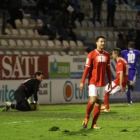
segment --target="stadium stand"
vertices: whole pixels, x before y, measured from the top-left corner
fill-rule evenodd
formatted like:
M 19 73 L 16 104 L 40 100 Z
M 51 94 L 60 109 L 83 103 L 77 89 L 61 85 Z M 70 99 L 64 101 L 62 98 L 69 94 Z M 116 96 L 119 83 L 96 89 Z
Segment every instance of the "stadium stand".
M 60 16 L 61 10 L 58 9 L 47 11 L 44 13 L 40 12 L 37 16 L 35 12 L 36 6 L 36 0 L 33 0 L 33 2 L 26 2 L 22 3 L 21 11 L 23 12 L 23 20 L 15 19 L 16 28 L 15 29 L 8 23 L 6 23 L 6 30 L 5 28 L 6 35 L 3 35 L 0 30 L 0 46 L 2 53 L 8 54 L 9 49 L 14 49 L 13 54 L 17 55 L 18 54 L 25 54 L 25 49 L 29 50 L 28 54 L 36 54 L 40 55 L 44 54 L 49 55 L 53 54 L 58 55 L 66 55 L 64 54 L 74 55 L 85 54 L 87 48 L 91 47 L 95 41 L 95 37 L 99 35 L 104 35 L 107 39 L 107 46 L 106 50 L 110 52 L 112 51 L 112 48 L 116 47 L 116 43 L 118 39 L 118 35 L 121 31 L 122 34 L 124 30 L 134 29 L 135 24 L 134 22 L 136 15 L 139 10 L 139 6 L 134 6 L 134 2 L 126 4 L 117 4 L 115 16 L 115 27 L 108 27 L 106 22 L 107 18 L 107 1 L 103 1 L 102 5 L 101 18 L 101 22 L 98 21 L 92 22 L 93 12 L 92 14 L 93 8 L 90 0 L 79 0 L 80 6 L 81 4 L 81 9 L 85 16 L 84 20 L 80 21 L 78 19 L 74 20 L 72 25 L 73 29 L 72 30 L 74 34 L 70 33 L 70 37 L 67 30 L 57 29 L 54 26 L 54 19 Z M 68 38 L 62 40 L 62 33 L 67 33 L 66 36 L 68 35 Z M 0 25 L 2 28 L 2 14 L 0 14 Z M 68 53 L 64 52 L 64 48 L 69 48 Z M 122 24 L 126 22 L 128 23 L 128 27 Z M 75 34 L 76 36 L 76 40 L 72 40 Z M 46 31 L 45 29 L 45 25 L 47 25 Z M 43 28 L 43 30 L 40 29 Z

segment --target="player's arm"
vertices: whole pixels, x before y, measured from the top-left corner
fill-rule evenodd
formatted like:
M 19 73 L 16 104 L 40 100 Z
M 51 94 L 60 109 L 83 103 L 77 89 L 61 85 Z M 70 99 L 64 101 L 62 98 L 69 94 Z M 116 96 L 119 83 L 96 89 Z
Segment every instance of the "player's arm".
M 121 91 L 123 92 L 124 91 L 123 87 L 122 83 L 123 85 L 123 76 L 124 72 L 123 74 L 124 68 L 124 66 L 122 62 L 119 62 L 117 66 L 117 73 L 119 73 L 119 77 L 120 81 L 119 82 Z
M 90 52 L 87 57 L 86 62 L 85 68 L 82 78 L 80 85 L 80 90 L 83 90 L 85 81 L 86 78 L 89 73 L 91 65 L 91 63 L 92 57 Z
M 112 78 L 111 71 L 110 64 L 106 67 L 106 71 L 108 79 L 109 84 L 111 84 Z
M 106 69 L 106 72 L 108 79 L 109 84 L 108 89 L 112 89 L 112 83 L 111 85 L 112 78 L 110 66 L 109 64 Z
M 120 72 L 120 76 L 119 74 L 120 78 L 120 88 L 123 93 L 124 90 L 122 85 L 123 81 L 123 72 Z
M 84 86 L 85 80 L 89 72 L 90 69 L 91 68 L 86 66 L 84 71 L 80 85 L 80 90 L 83 90 Z
M 112 85 L 111 84 L 112 78 L 110 65 L 110 57 L 109 55 L 108 63 L 106 68 L 106 72 L 108 79 L 109 84 L 109 88 L 113 89 L 112 88 Z
M 40 82 L 36 79 L 34 86 L 34 94 L 33 92 L 34 96 L 34 101 L 37 102 L 38 100 L 38 95 L 37 94 L 39 87 Z

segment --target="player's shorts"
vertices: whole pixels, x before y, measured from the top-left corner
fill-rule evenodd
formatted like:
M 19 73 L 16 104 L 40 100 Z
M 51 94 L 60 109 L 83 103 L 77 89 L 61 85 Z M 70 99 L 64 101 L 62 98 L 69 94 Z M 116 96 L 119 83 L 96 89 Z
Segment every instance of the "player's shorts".
M 98 87 L 94 85 L 89 85 L 89 96 L 94 96 L 101 100 L 103 100 L 104 99 L 105 87 L 106 86 Z
M 112 95 L 116 93 L 121 90 L 119 85 L 116 85 L 112 80 L 112 91 L 110 88 L 108 89 L 109 84 L 106 85 L 105 90 L 105 91 L 109 92 L 109 90 L 111 95 L 112 93 Z
M 136 80 L 136 70 L 134 69 L 129 69 L 129 71 L 128 80 L 134 82 L 135 84 Z

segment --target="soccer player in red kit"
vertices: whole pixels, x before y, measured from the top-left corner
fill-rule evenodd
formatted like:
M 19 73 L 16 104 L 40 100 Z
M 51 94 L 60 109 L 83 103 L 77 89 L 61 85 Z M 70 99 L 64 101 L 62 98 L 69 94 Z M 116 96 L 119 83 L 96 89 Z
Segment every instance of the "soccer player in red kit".
M 125 87 L 126 87 L 128 79 L 128 64 L 126 60 L 121 57 L 121 50 L 119 48 L 115 48 L 112 53 L 113 60 L 114 58 L 117 62 L 116 67 L 116 78 L 113 82 L 112 80 L 112 89 L 108 89 L 107 87 L 109 86 L 107 85 L 106 84 L 105 91 L 104 106 L 100 109 L 103 110 L 104 112 L 108 112 L 110 111 L 109 108 L 109 94 L 113 94 L 121 90 L 123 92 Z
M 84 83 L 87 76 L 88 75 L 89 94 L 90 97 L 87 105 L 86 114 L 85 118 L 82 124 L 83 128 L 86 128 L 88 124 L 90 114 L 93 108 L 94 104 L 95 104 L 94 110 L 93 113 L 93 119 L 92 123 L 91 128 L 95 129 L 99 129 L 102 127 L 98 127 L 96 124 L 97 120 L 99 116 L 100 112 L 101 103 L 104 98 L 104 92 L 106 83 L 105 74 L 107 73 L 108 80 L 110 84 L 109 83 L 109 88 L 112 88 L 111 83 L 112 78 L 111 77 L 110 60 L 110 56 L 108 52 L 104 51 L 105 43 L 105 37 L 103 36 L 97 36 L 95 42 L 96 40 L 96 43 L 97 49 L 94 50 L 89 53 L 86 60 L 85 70 L 84 71 L 80 85 L 80 89 L 81 91 L 84 87 Z

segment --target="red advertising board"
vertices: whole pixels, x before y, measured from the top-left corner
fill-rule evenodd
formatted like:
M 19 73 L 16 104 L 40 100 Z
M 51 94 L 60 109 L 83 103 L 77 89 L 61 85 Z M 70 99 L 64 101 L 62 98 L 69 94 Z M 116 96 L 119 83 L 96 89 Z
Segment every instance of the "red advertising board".
M 0 55 L 0 80 L 12 80 L 23 79 L 27 79 L 33 77 L 34 73 L 37 71 L 42 71 L 44 74 L 44 79 L 48 79 L 48 56 L 42 55 L 23 55 L 19 56 L 9 55 Z

